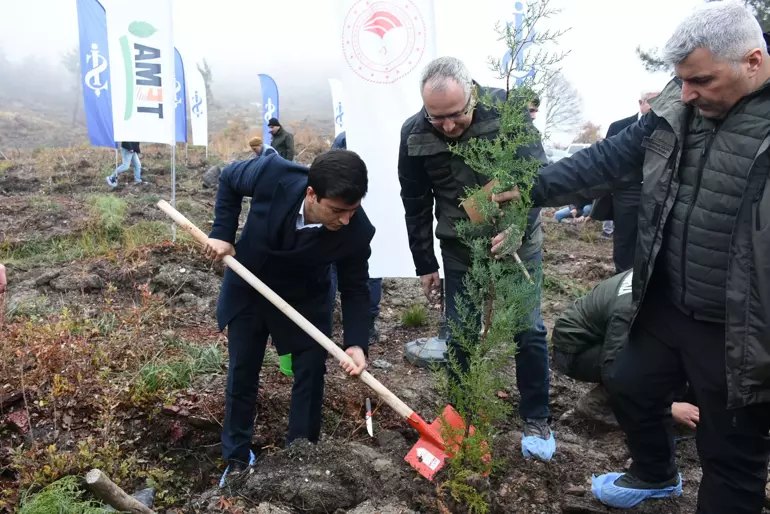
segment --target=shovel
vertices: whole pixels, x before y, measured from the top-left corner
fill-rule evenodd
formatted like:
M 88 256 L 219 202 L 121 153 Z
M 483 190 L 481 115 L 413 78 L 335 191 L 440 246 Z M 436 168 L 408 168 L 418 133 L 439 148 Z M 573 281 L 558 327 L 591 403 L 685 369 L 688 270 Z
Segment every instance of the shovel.
M 420 434 L 420 439 L 410 450 L 405 459 L 412 467 L 429 480 L 440 470 L 459 445 L 466 432 L 465 423 L 457 411 L 447 404 L 441 416 L 429 424 L 367 371 L 363 371 L 358 377 Z M 248 283 L 322 346 L 339 361 L 352 363 L 352 359 L 338 346 L 233 257 L 225 256 L 223 260 L 227 266 Z M 191 233 L 196 240 L 205 245 L 209 237 L 163 199 L 156 205 L 181 227 Z M 442 433 L 448 434 L 448 441 L 443 440 Z

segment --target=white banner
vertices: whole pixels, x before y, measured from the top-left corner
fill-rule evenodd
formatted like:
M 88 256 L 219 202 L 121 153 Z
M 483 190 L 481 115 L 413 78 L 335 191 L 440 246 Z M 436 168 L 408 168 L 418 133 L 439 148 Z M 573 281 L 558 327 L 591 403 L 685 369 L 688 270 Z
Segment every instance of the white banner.
M 335 131 L 335 137 L 345 131 L 345 121 L 344 98 L 342 82 L 337 79 L 328 79 L 331 88 L 333 111 L 333 116 Z
M 208 146 L 208 121 L 207 98 L 205 84 L 202 74 L 198 69 L 196 63 L 190 63 L 185 68 L 185 78 L 188 97 L 188 104 L 190 107 L 190 118 L 192 130 L 192 144 L 195 146 Z
M 369 193 L 363 203 L 368 216 L 376 228 L 369 265 L 371 277 L 415 277 L 415 269 L 409 248 L 397 170 L 400 129 L 404 121 L 422 108 L 419 79 L 422 70 L 436 55 L 433 0 L 338 0 L 338 35 L 342 52 L 340 76 L 345 95 L 345 118 L 347 147 L 361 155 L 369 170 Z M 435 247 L 438 256 L 438 243 Z
M 102 0 L 106 13 L 110 65 L 110 83 L 112 90 L 112 100 L 114 135 L 116 141 L 131 141 L 175 144 L 174 126 L 175 122 L 175 82 L 171 0 Z

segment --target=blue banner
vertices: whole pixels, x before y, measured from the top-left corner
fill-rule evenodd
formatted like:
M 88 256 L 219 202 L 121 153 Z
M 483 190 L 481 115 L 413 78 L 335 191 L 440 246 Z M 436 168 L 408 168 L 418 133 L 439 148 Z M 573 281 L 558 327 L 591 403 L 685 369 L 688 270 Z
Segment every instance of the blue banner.
M 183 62 L 179 51 L 175 47 L 175 124 L 176 142 L 187 142 L 187 100 Z
M 111 93 L 109 87 L 110 74 L 109 69 L 109 59 L 106 18 L 106 11 L 97 0 L 77 0 L 80 53 L 80 64 L 83 83 L 83 97 L 88 133 L 91 145 L 115 148 L 113 124 Z
M 522 85 L 529 78 L 534 76 L 536 71 L 533 65 L 526 70 L 525 57 L 527 49 L 533 44 L 536 34 L 533 28 L 525 27 L 523 22 L 527 9 L 525 4 L 517 1 L 514 5 L 514 22 L 507 22 L 506 26 L 510 31 L 512 26 L 518 36 L 518 46 L 515 63 L 510 49 L 507 50 L 502 60 L 502 67 L 505 72 L 509 71 L 511 66 L 513 66 L 513 71 L 511 75 L 515 80 L 517 85 Z M 529 30 L 529 34 L 524 34 L 525 30 Z M 526 40 L 522 41 L 525 36 Z
M 280 120 L 279 113 L 279 98 L 277 86 L 275 82 L 269 75 L 263 74 L 259 74 L 260 83 L 262 94 L 264 142 L 268 144 L 272 143 L 272 135 L 269 131 L 268 127 L 268 123 L 271 118 L 276 118 Z

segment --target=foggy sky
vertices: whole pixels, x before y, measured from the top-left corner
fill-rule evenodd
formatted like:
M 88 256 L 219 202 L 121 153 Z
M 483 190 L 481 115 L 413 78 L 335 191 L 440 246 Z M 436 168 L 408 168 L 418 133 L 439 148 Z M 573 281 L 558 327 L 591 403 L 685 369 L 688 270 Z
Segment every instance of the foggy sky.
M 214 71 L 214 94 L 230 90 L 248 93 L 252 87 L 257 101 L 257 73 L 269 73 L 277 79 L 280 88 L 325 87 L 326 79 L 337 75 L 336 0 L 176 0 L 174 7 L 175 41 L 187 63 L 206 57 Z M 562 63 L 564 74 L 582 94 L 585 119 L 600 123 L 604 132 L 612 121 L 628 116 L 636 111 L 639 91 L 649 81 L 665 84 L 667 77 L 652 78 L 643 70 L 634 53 L 635 46 L 649 47 L 662 46 L 683 16 L 703 0 L 551 0 L 551 5 L 564 11 L 547 25 L 572 29 L 560 39 L 560 49 L 572 52 Z M 3 29 L 0 33 L 0 47 L 11 61 L 34 55 L 58 67 L 61 54 L 79 43 L 75 0 L 0 0 Z M 500 0 L 436 0 L 439 53 L 445 55 L 472 50 L 478 61 L 468 63 L 480 83 L 489 82 L 491 75 L 486 70 L 485 59 L 496 50 L 489 47 L 489 34 L 482 38 L 467 31 L 477 19 L 489 19 L 488 11 L 480 8 L 500 5 Z

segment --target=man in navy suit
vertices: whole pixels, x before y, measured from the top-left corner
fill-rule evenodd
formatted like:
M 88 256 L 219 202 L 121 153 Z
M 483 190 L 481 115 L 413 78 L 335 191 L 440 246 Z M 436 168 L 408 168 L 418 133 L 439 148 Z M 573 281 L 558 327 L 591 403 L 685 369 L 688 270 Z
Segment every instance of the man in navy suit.
M 638 208 L 641 196 L 642 184 L 638 183 L 616 188 L 611 195 L 596 200 L 591 215 L 593 219 L 602 221 L 609 220 L 614 221 L 613 240 L 613 258 L 617 275 L 633 268 L 637 234 L 638 232 L 637 226 Z M 608 138 L 615 136 L 628 127 L 637 123 L 641 116 L 649 112 L 651 108 L 649 101 L 660 94 L 660 89 L 647 89 L 642 91 L 639 100 L 639 112 L 627 118 L 613 122 L 609 127 L 606 136 Z
M 275 155 L 234 163 L 224 169 L 219 180 L 214 223 L 206 249 L 206 256 L 220 260 L 226 255 L 232 255 L 325 334 L 331 336 L 330 263 L 336 263 L 342 302 L 345 351 L 356 365 L 342 364 L 346 372 L 356 376 L 365 369 L 369 327 L 368 259 L 370 255 L 370 243 L 375 231 L 360 204 L 367 191 L 368 179 L 366 165 L 356 153 L 345 150 L 333 150 L 318 156 L 309 169 Z M 280 355 L 291 354 L 294 379 L 289 416 L 287 445 L 298 438 L 316 442 L 320 436 L 326 350 L 231 270 L 227 268 L 218 303 L 217 316 L 220 330 L 228 327 L 229 368 L 226 393 L 226 409 L 222 436 L 223 458 L 229 463 L 221 483 L 248 468 L 255 461 L 250 445 L 253 433 L 260 371 L 269 335 Z M 243 233 L 233 247 L 243 197 L 252 197 Z

